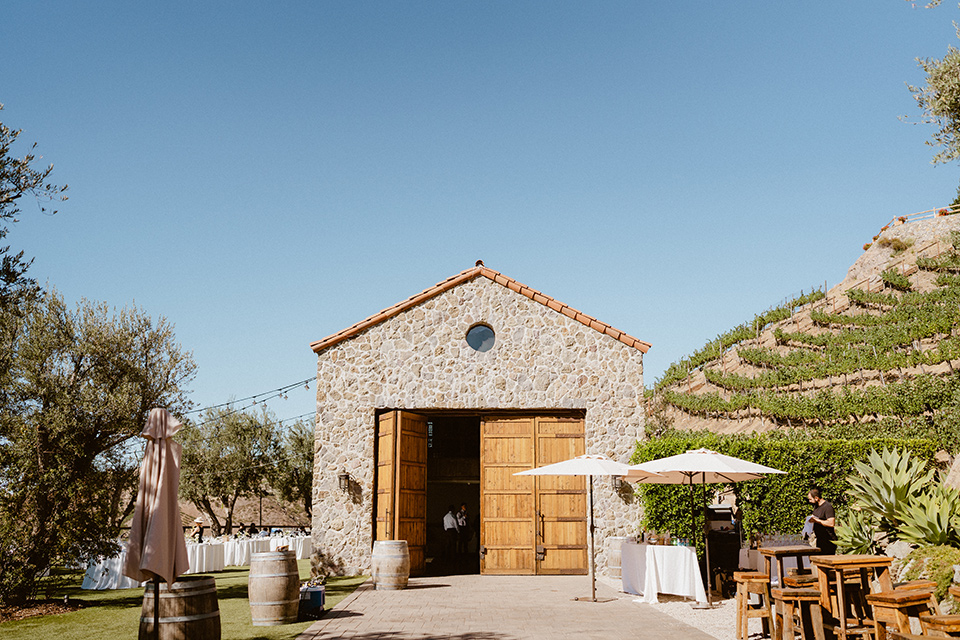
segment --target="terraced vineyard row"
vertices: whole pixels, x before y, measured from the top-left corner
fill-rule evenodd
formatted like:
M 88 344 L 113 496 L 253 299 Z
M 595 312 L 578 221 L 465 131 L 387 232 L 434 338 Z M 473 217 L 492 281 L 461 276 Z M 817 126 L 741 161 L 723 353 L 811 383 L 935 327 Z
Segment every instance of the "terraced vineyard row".
M 915 268 L 889 266 L 871 280 L 883 289 L 875 292 L 872 286 L 851 288 L 826 303 L 795 310 L 825 297 L 820 290 L 763 314 L 716 339 L 690 357 L 671 366 L 654 390 L 665 403 L 687 414 L 714 419 L 738 419 L 745 414 L 788 424 L 827 424 L 880 419 L 886 417 L 930 416 L 960 392 L 960 331 L 960 232 L 953 232 L 946 250 L 935 257 L 917 257 Z

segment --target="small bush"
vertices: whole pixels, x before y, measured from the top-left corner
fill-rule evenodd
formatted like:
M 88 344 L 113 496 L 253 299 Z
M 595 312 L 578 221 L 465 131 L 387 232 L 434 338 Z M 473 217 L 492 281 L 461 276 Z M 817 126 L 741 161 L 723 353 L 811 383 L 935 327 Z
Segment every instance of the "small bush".
M 888 247 L 894 250 L 895 255 L 900 253 L 913 246 L 915 240 L 911 239 L 904 241 L 899 238 L 890 238 L 884 237 L 876 240 L 876 244 L 880 247 L 886 248 Z
M 909 567 L 902 577 L 905 580 L 927 579 L 935 581 L 937 585 L 935 593 L 937 600 L 942 600 L 946 595 L 951 584 L 954 573 L 953 565 L 960 564 L 960 549 L 948 546 L 929 546 L 919 548 L 910 553 L 904 560 L 904 565 Z
M 881 278 L 885 284 L 895 289 L 902 291 L 909 291 L 913 288 L 908 278 L 894 268 L 890 268 L 881 273 Z

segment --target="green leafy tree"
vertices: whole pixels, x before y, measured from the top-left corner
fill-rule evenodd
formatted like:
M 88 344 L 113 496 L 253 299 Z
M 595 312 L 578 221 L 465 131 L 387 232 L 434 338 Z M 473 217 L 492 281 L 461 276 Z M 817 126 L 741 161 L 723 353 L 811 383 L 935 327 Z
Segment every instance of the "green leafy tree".
M 6 237 L 9 231 L 8 224 L 17 222 L 21 212 L 20 203 L 23 196 L 32 196 L 39 202 L 65 200 L 66 185 L 58 186 L 49 181 L 53 168 L 52 164 L 44 169 L 35 169 L 34 165 L 41 158 L 36 153 L 36 144 L 31 145 L 29 152 L 21 157 L 14 155 L 13 148 L 22 131 L 12 129 L 0 122 L 0 240 Z M 0 308 L 6 308 L 26 294 L 36 292 L 36 282 L 25 275 L 32 261 L 25 258 L 23 252 L 11 253 L 10 246 L 2 246 L 0 250 Z M 41 203 L 39 211 L 54 214 L 55 210 L 48 211 Z M 4 106 L 0 104 L 0 112 Z
M 228 407 L 205 410 L 198 425 L 186 425 L 177 436 L 183 446 L 181 462 L 180 495 L 208 516 L 214 535 L 232 534 L 234 509 L 239 498 L 256 496 L 267 481 L 271 467 L 275 462 L 275 453 L 278 447 L 276 421 L 266 409 L 256 414 Z M 215 507 L 221 508 L 226 514 L 222 523 Z
M 280 434 L 278 451 L 276 457 L 277 463 L 270 468 L 269 477 L 270 484 L 278 497 L 285 501 L 301 505 L 308 518 L 312 518 L 312 491 L 314 448 L 314 431 L 312 425 L 305 421 L 299 420 Z
M 947 53 L 942 59 L 930 58 L 918 58 L 917 62 L 926 75 L 926 84 L 922 86 L 907 85 L 922 112 L 922 121 L 938 127 L 926 144 L 939 149 L 932 159 L 933 164 L 944 164 L 960 159 L 960 50 L 949 45 Z M 935 6 L 940 2 L 934 2 L 927 6 Z M 956 33 L 960 38 L 960 27 Z M 960 191 L 956 201 L 960 201 Z
M 189 406 L 183 390 L 196 371 L 191 356 L 176 342 L 172 326 L 165 319 L 155 321 L 136 308 L 115 310 L 102 303 L 82 302 L 72 311 L 56 291 L 49 291 L 28 304 L 8 345 L 11 367 L 0 391 L 0 535 L 5 551 L 0 556 L 0 602 L 18 602 L 34 597 L 41 576 L 54 564 L 74 564 L 95 555 L 115 553 L 121 524 L 133 511 L 142 443 L 139 436 L 150 408 L 161 405 L 178 414 Z

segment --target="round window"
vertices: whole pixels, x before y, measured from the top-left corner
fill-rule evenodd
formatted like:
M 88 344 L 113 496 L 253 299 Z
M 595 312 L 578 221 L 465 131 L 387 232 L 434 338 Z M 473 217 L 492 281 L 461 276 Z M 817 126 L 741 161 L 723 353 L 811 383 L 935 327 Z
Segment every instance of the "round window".
M 489 350 L 494 346 L 495 340 L 495 334 L 492 328 L 483 324 L 479 324 L 470 328 L 466 335 L 466 340 L 471 348 L 479 352 L 485 352 Z

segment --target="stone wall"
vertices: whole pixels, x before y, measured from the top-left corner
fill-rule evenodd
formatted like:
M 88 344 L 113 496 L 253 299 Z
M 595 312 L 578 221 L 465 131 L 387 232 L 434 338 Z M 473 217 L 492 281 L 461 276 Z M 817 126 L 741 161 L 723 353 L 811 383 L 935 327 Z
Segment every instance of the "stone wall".
M 574 409 L 585 410 L 586 451 L 627 462 L 643 432 L 643 385 L 641 352 L 480 275 L 318 353 L 316 444 L 313 495 L 313 544 L 330 571 L 345 574 L 369 572 L 373 527 L 375 411 L 382 408 L 417 409 L 533 410 Z M 640 511 L 630 492 L 618 497 L 606 479 L 595 482 L 598 567 L 605 567 L 607 536 L 633 535 L 638 527 Z M 468 329 L 481 321 L 496 331 L 495 347 L 486 352 L 475 352 L 464 339 Z M 351 489 L 345 493 L 338 488 L 338 475 L 345 471 L 351 475 Z

